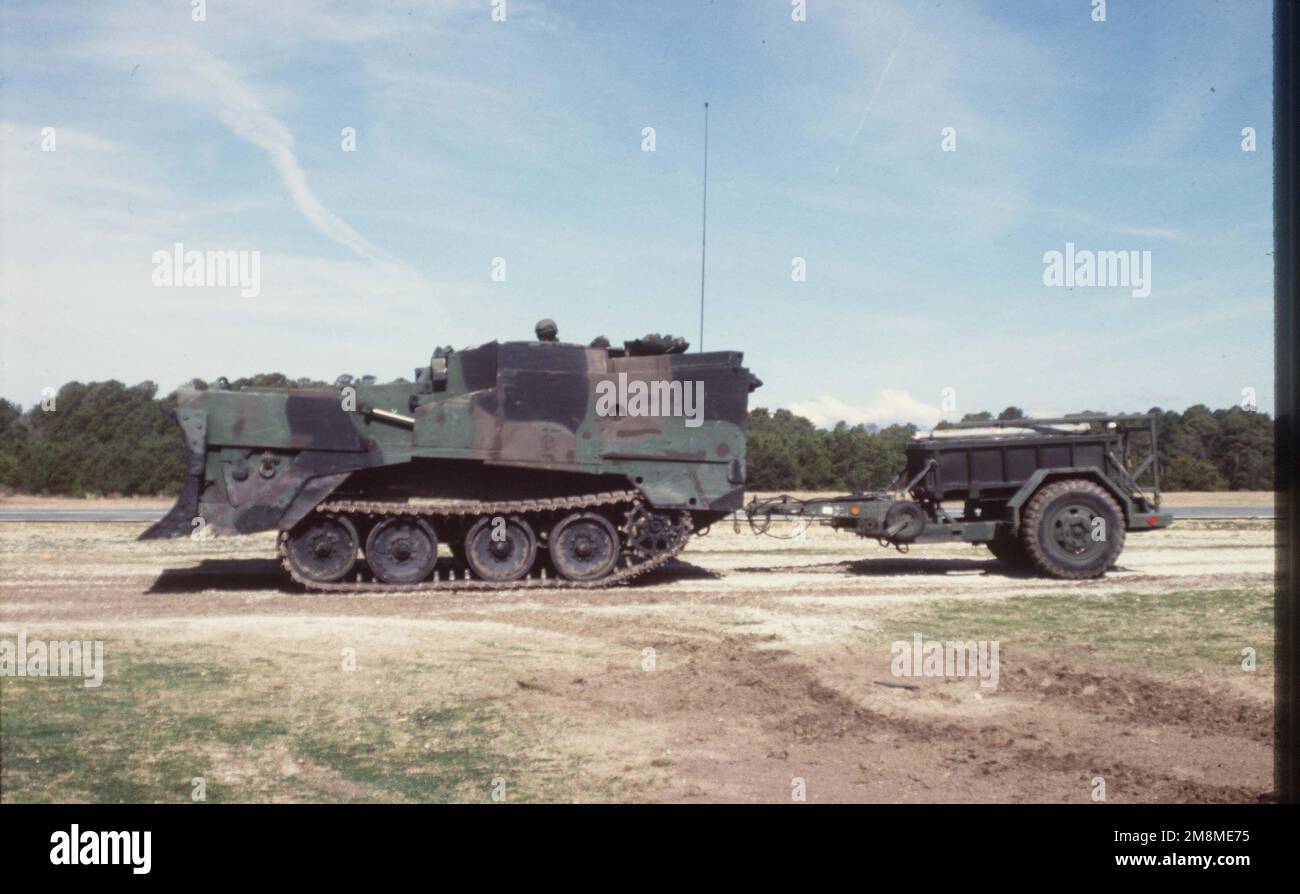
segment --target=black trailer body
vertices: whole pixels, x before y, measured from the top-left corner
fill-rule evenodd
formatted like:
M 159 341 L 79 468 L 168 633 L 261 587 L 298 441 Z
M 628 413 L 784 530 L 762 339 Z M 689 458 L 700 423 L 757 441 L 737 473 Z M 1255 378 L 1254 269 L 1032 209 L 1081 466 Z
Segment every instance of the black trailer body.
M 897 491 L 813 500 L 778 499 L 751 503 L 747 508 L 751 526 L 765 532 L 772 517 L 805 519 L 852 531 L 905 551 L 911 543 L 962 541 L 987 544 L 996 557 L 1012 565 L 1031 567 L 1060 578 L 1097 577 L 1115 564 L 1128 531 L 1147 531 L 1169 526 L 1173 516 L 1160 510 L 1159 467 L 1154 417 L 1090 415 L 1055 419 L 1024 419 L 961 423 L 916 438 L 906 446 L 907 466 L 898 480 L 907 482 Z M 954 515 L 943 503 L 961 502 L 962 510 Z

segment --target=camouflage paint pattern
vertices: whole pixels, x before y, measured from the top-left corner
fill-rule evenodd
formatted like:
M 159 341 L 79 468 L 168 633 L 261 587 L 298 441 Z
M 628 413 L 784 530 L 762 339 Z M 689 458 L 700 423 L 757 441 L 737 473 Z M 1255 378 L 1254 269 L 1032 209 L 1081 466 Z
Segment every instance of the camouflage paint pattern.
M 290 528 L 329 495 L 348 493 L 436 499 L 458 485 L 484 498 L 513 499 L 528 496 L 519 490 L 591 492 L 630 487 L 639 489 L 654 508 L 691 510 L 705 523 L 743 505 L 748 394 L 760 384 L 743 365 L 741 352 L 679 353 L 638 356 L 625 349 L 536 341 L 496 343 L 436 357 L 409 383 L 353 384 L 332 390 L 182 390 L 177 413 L 188 453 L 187 480 L 175 507 L 141 539 L 189 535 L 200 523 L 219 535 Z M 694 426 L 682 415 L 603 415 L 597 411 L 598 383 L 616 380 L 622 372 L 629 382 L 703 384 L 702 419 Z

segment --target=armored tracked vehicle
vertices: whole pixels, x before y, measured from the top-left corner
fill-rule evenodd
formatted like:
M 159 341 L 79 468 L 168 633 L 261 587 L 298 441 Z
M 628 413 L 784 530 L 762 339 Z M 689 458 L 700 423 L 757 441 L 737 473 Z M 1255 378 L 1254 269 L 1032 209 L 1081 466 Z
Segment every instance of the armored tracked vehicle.
M 589 346 L 560 343 L 554 322 L 543 320 L 534 341 L 494 342 L 466 350 L 439 349 L 411 382 L 372 384 L 341 381 L 333 390 L 183 389 L 176 412 L 187 450 L 187 476 L 175 507 L 140 539 L 188 536 L 202 526 L 218 536 L 278 530 L 281 562 L 292 579 L 317 590 L 596 586 L 616 584 L 663 564 L 680 552 L 691 534 L 743 506 L 748 394 L 761 384 L 743 365 L 741 352 L 687 353 L 684 340 L 651 335 L 613 348 L 602 337 Z M 452 554 L 439 559 L 440 543 Z

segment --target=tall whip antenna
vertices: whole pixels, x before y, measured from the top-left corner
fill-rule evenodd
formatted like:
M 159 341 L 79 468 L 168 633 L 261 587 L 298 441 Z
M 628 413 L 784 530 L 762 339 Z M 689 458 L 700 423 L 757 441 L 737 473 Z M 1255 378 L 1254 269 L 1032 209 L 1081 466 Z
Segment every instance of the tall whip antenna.
M 705 296 L 705 268 L 707 237 L 707 186 L 708 164 L 708 114 L 709 104 L 706 100 L 704 104 L 704 154 L 703 187 L 702 237 L 701 256 L 701 280 L 699 352 L 704 350 L 704 318 Z

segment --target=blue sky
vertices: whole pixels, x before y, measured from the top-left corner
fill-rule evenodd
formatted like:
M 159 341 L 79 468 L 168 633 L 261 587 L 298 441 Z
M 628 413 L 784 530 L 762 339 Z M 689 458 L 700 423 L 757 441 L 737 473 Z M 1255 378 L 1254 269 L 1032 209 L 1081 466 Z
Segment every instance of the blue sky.
M 191 3 L 4 3 L 0 15 L 0 395 L 27 406 L 68 379 L 154 380 L 166 391 L 189 379 L 275 370 L 330 379 L 341 372 L 407 377 L 437 346 L 529 337 L 539 316 L 556 318 L 566 340 L 629 339 L 653 330 L 697 338 L 703 101 L 711 102 L 707 349 L 739 349 L 765 384 L 754 403 L 794 408 L 820 423 L 921 421 L 1014 404 L 1036 413 L 1232 405 L 1249 386 L 1272 412 L 1271 12 L 1268 2 L 1150 4 L 1107 2 L 1105 22 L 1093 22 L 1091 0 L 1016 3 L 807 1 L 807 21 L 792 21 L 790 0 L 641 2 L 506 0 L 506 21 L 493 21 L 491 0 L 403 4 L 208 0 L 205 21 L 193 22 Z M 233 288 L 155 288 L 151 256 L 179 241 L 188 249 L 260 251 L 261 294 L 246 298 Z M 1070 242 L 1085 250 L 1151 251 L 1151 295 L 1118 288 L 1045 287 L 1043 255 Z M 1259 151 L 1242 152 L 1242 128 L 1256 128 Z M 356 152 L 341 151 L 342 128 L 356 128 Z M 794 257 L 806 258 L 807 281 L 791 281 Z M 43 127 L 55 128 L 57 150 L 41 151 Z M 506 281 L 492 281 L 492 258 L 506 259 Z M 956 152 L 941 151 L 945 127 L 956 129 Z M 655 152 L 642 151 L 644 127 L 655 128 Z M 940 406 L 945 387 L 955 389 L 955 410 Z

